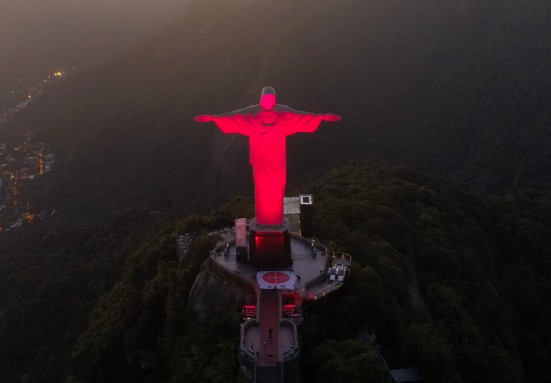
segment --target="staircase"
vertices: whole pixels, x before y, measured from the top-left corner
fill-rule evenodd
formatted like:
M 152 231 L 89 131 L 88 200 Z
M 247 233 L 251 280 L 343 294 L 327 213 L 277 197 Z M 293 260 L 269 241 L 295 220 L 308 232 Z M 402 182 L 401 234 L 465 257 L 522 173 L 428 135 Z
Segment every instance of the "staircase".
M 278 366 L 256 366 L 255 373 L 255 378 L 254 383 L 282 383 L 281 366 L 277 365 Z

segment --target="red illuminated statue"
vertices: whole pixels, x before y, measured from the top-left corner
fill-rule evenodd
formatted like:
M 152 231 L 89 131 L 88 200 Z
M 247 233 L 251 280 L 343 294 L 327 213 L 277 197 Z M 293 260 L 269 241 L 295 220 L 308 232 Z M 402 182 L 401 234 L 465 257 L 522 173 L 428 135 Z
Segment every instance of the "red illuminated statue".
M 255 185 L 255 199 L 256 223 L 263 225 L 283 225 L 283 200 L 286 181 L 286 136 L 301 132 L 310 133 L 314 132 L 322 121 L 339 121 L 341 117 L 334 114 L 320 114 L 298 111 L 284 105 L 276 104 L 276 97 L 275 90 L 271 87 L 265 87 L 262 91 L 259 104 L 248 107 L 228 113 L 217 115 L 201 115 L 194 118 L 195 122 L 215 122 L 221 131 L 225 133 L 238 133 L 249 137 L 250 149 L 250 162 L 252 166 Z

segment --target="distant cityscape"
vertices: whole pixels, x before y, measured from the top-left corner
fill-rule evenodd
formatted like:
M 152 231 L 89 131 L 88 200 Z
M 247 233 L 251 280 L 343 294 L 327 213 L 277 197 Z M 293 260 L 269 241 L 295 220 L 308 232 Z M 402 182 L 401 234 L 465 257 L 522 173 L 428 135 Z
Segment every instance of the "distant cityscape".
M 55 215 L 56 211 L 43 211 L 37 212 L 33 207 L 31 202 L 25 196 L 24 191 L 29 190 L 37 179 L 52 171 L 55 164 L 55 155 L 46 143 L 35 141 L 35 135 L 39 128 L 33 128 L 25 132 L 23 142 L 14 144 L 0 141 L 0 233 L 19 229 L 25 224 L 29 224 L 37 220 L 44 220 L 48 217 Z M 1 106 L 0 117 L 0 126 L 12 118 L 26 107 L 36 98 L 43 94 L 48 84 L 63 77 L 67 74 L 63 71 L 56 71 L 38 84 L 31 84 L 27 81 L 21 81 L 17 89 L 12 90 L 14 104 Z

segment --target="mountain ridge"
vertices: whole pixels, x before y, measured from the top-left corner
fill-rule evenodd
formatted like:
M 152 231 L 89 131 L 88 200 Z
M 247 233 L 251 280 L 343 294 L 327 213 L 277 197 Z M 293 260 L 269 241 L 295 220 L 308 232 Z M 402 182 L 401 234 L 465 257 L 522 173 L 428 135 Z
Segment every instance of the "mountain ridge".
M 332 171 L 299 191 L 315 193 L 315 230 L 319 239 L 333 250 L 350 252 L 354 260 L 351 277 L 340 293 L 303 307 L 305 321 L 300 327 L 303 355 L 301 366 L 303 382 L 329 382 L 337 376 L 354 383 L 365 377 L 365 359 L 347 358 L 344 362 L 334 350 L 342 350 L 342 355 L 354 354 L 353 349 L 374 352 L 375 346 L 358 339 L 359 334 L 375 334 L 384 353 L 393 354 L 392 362 L 418 366 L 429 380 L 443 382 L 545 382 L 548 375 L 548 337 L 546 329 L 551 313 L 545 303 L 549 300 L 547 256 L 551 247 L 550 227 L 502 201 L 469 191 L 451 180 L 409 168 L 380 163 L 355 162 Z M 229 301 L 220 302 L 221 311 L 209 316 L 188 311 L 190 292 L 198 274 L 227 284 L 206 266 L 200 271 L 217 239 L 208 233 L 227 226 L 246 210 L 252 211 L 252 198 L 232 200 L 207 215 L 191 215 L 181 219 L 150 214 L 150 206 L 125 212 L 108 222 L 78 231 L 40 234 L 28 242 L 36 245 L 2 260 L 7 267 L 1 269 L 0 300 L 5 308 L 0 328 L 5 329 L 0 354 L 0 367 L 5 371 L 4 378 L 19 381 L 23 373 L 38 381 L 52 375 L 71 383 L 121 380 L 144 381 L 239 381 L 235 350 L 240 320 L 239 307 Z M 419 288 L 430 316 L 411 302 L 410 288 L 412 272 L 407 261 L 414 254 Z M 180 262 L 174 247 L 177 236 L 185 232 L 195 235 L 191 249 L 185 260 Z M 387 382 L 386 368 L 375 355 L 368 359 L 376 382 Z M 64 307 L 69 302 L 80 302 L 69 310 L 72 315 L 55 315 L 55 307 Z M 340 361 L 339 367 L 329 371 L 319 359 Z M 35 348 L 26 346 L 25 340 L 37 333 Z M 26 355 L 17 364 L 9 363 L 16 355 Z M 41 350 L 53 357 L 41 359 Z M 37 310 L 51 315 L 36 315 Z M 66 340 L 60 347 L 59 336 Z M 30 278 L 36 283 L 22 283 Z

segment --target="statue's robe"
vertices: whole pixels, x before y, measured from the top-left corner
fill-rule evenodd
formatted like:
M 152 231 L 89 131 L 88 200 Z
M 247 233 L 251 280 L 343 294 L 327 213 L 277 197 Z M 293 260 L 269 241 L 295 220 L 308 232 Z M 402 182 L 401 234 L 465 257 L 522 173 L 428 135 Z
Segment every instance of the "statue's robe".
M 281 225 L 283 221 L 283 198 L 285 193 L 286 177 L 286 136 L 301 132 L 310 133 L 315 132 L 323 118 L 323 114 L 317 114 L 295 110 L 287 106 L 277 104 L 270 110 L 265 110 L 258 105 L 251 106 L 225 114 L 212 116 L 219 129 L 225 133 L 238 133 L 249 137 L 250 155 L 250 162 L 252 166 L 255 186 L 255 199 L 256 223 L 264 225 Z

